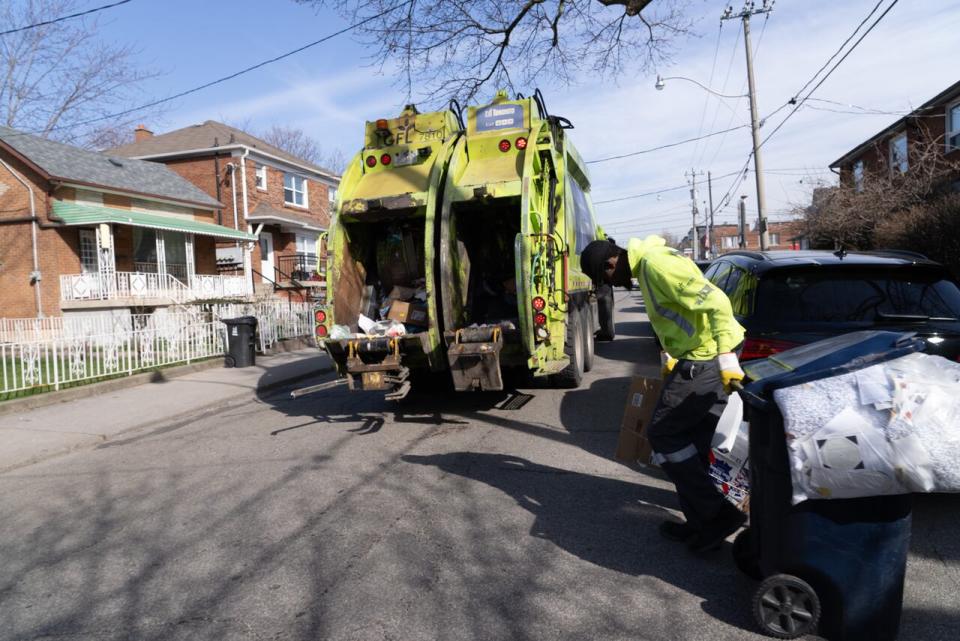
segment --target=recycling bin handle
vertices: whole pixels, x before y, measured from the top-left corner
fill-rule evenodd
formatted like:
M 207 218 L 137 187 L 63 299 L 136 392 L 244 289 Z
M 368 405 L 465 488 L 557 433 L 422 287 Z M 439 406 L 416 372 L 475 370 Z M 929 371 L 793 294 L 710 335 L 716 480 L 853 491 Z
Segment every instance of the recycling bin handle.
M 758 395 L 747 390 L 740 381 L 732 381 L 730 384 L 731 389 L 739 393 L 743 399 L 748 401 L 752 405 L 758 409 L 765 410 L 769 408 L 770 402 Z

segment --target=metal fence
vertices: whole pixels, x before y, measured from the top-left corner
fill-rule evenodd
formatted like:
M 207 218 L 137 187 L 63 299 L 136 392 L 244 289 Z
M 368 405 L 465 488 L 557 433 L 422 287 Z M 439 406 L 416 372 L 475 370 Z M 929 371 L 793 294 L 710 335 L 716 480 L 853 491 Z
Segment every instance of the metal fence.
M 175 330 L 168 327 L 136 330 L 124 334 L 119 332 L 14 343 L 0 344 L 1 394 L 36 388 L 59 389 L 66 385 L 121 375 L 129 375 L 144 370 L 221 355 L 225 349 L 225 328 L 219 321 L 184 325 Z
M 258 348 L 261 353 L 272 348 L 278 340 L 313 336 L 312 306 L 308 303 L 271 302 L 255 304 L 219 304 L 183 306 L 163 313 L 108 315 L 90 313 L 38 319 L 0 319 L 0 399 L 28 389 L 59 389 L 65 385 L 134 373 L 145 370 L 221 355 L 226 351 L 226 328 L 223 319 L 249 315 L 258 318 Z

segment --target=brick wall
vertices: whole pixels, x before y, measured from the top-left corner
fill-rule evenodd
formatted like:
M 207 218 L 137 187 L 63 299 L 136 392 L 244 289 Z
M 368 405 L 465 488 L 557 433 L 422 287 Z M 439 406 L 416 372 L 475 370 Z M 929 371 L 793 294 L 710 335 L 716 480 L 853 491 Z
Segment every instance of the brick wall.
M 280 211 L 287 211 L 302 216 L 306 216 L 315 221 L 320 226 L 326 228 L 329 224 L 328 200 L 329 196 L 327 185 L 307 178 L 307 208 L 285 204 L 284 199 L 284 171 L 271 166 L 266 166 L 267 178 L 267 190 L 257 189 L 255 171 L 257 163 L 253 158 L 246 158 L 247 172 L 249 209 L 251 213 L 261 201 Z

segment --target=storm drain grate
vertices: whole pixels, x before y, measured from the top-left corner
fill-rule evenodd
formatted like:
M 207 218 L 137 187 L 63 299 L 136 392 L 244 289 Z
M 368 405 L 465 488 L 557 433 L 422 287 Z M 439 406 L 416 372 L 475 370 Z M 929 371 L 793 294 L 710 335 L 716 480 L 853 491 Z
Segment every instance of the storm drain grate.
M 506 399 L 495 406 L 498 410 L 519 410 L 529 402 L 534 397 L 533 395 L 516 392 L 511 394 Z

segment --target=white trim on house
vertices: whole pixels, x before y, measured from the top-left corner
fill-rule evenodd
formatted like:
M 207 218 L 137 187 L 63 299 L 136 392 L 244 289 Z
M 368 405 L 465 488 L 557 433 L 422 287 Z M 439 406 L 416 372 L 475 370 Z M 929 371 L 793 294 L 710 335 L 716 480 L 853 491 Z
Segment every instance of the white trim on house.
M 97 192 L 128 197 L 131 201 L 138 200 L 148 201 L 171 205 L 181 208 L 202 210 L 214 213 L 221 208 L 187 201 L 160 198 L 127 191 L 105 188 L 83 184 L 61 181 L 56 181 L 54 191 L 59 187 L 63 187 L 90 192 Z
M 335 185 L 340 183 L 340 177 L 335 175 L 320 171 L 307 165 L 284 159 L 264 151 L 256 147 L 240 144 L 215 147 L 192 149 L 165 153 L 130 156 L 131 159 L 148 160 L 210 154 L 218 152 L 229 151 L 233 152 L 246 150 L 253 155 L 268 159 L 274 162 L 301 170 L 319 177 L 324 181 L 329 181 Z M 238 156 L 240 154 L 232 154 Z

